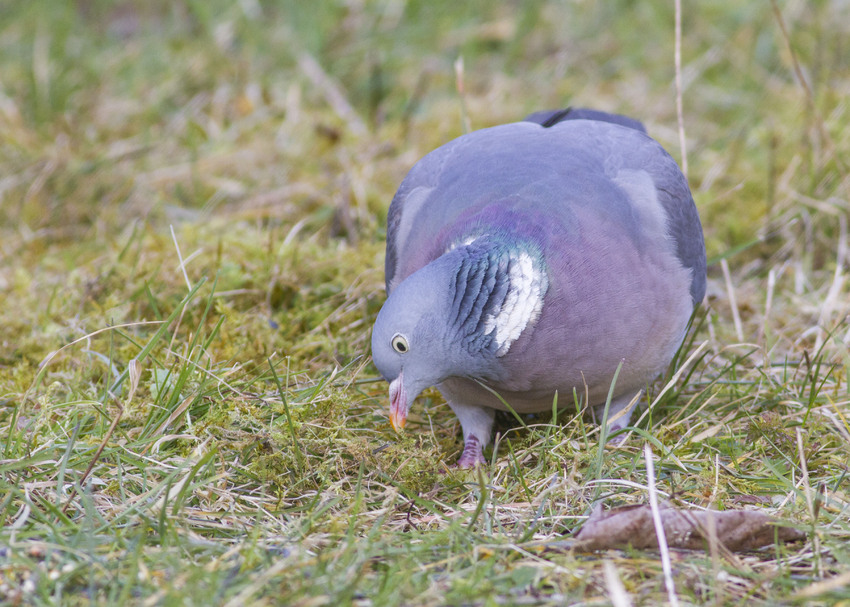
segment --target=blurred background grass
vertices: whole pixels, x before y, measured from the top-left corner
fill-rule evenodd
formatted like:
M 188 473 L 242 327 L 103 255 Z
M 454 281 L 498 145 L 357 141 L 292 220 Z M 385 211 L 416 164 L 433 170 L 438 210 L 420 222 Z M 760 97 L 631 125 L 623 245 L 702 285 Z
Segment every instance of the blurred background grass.
M 0 43 L 3 197 L 0 219 L 6 232 L 3 283 L 12 286 L 14 270 L 52 264 L 47 281 L 71 286 L 76 278 L 110 297 L 110 270 L 133 268 L 136 288 L 112 307 L 139 308 L 130 316 L 141 319 L 151 301 L 142 292 L 162 278 L 162 264 L 173 252 L 165 226 L 188 229 L 186 247 L 201 247 L 193 277 L 219 275 L 219 289 L 249 291 L 235 300 L 245 309 L 266 302 L 266 314 L 297 297 L 307 281 L 301 262 L 280 271 L 279 243 L 297 225 L 294 242 L 310 238 L 328 254 L 330 241 L 368 256 L 348 273 L 378 269 L 385 210 L 396 186 L 416 158 L 462 132 L 461 106 L 453 65 L 463 56 L 465 100 L 473 129 L 519 118 L 531 111 L 574 104 L 627 113 L 647 123 L 651 133 L 678 157 L 673 80 L 672 3 L 534 2 L 524 3 L 380 2 L 244 2 L 73 2 L 5 3 Z M 713 3 L 684 11 L 684 110 L 691 165 L 690 180 L 704 220 L 710 259 L 749 245 L 736 259 L 762 273 L 787 262 L 828 273 L 839 229 L 835 217 L 846 212 L 846 173 L 839 164 L 848 147 L 845 129 L 848 62 L 842 3 L 790 3 L 783 8 L 794 33 L 790 41 L 814 93 L 813 105 L 795 78 L 792 60 L 769 3 Z M 117 251 L 141 256 L 140 239 L 156 239 L 162 259 L 158 264 L 115 263 Z M 250 262 L 229 248 L 265 243 L 267 256 Z M 75 310 L 57 309 L 51 320 L 61 323 L 89 309 L 79 300 Z M 93 312 L 100 317 L 111 302 L 96 302 Z M 231 239 L 234 224 L 251 235 Z M 86 289 L 76 288 L 63 293 L 78 300 Z M 44 317 L 29 320 L 44 327 Z
M 571 421 L 556 434 L 520 433 L 490 480 L 490 499 L 473 478 L 438 473 L 458 445 L 453 417 L 438 398 L 424 398 L 406 436 L 394 437 L 386 424 L 384 387 L 368 362 L 369 329 L 381 302 L 385 213 L 396 187 L 417 158 L 463 132 L 464 109 L 473 129 L 519 119 L 531 111 L 574 105 L 618 112 L 640 119 L 673 156 L 680 159 L 675 105 L 672 2 L 226 1 L 0 1 L 0 522 L 0 600 L 31 602 L 232 602 L 439 604 L 608 600 L 601 564 L 569 556 L 531 558 L 504 546 L 521 538 L 544 539 L 577 528 L 595 492 L 583 483 L 596 467 L 591 430 Z M 775 603 L 831 575 L 846 575 L 848 307 L 847 244 L 850 63 L 850 5 L 839 1 L 779 2 L 787 40 L 770 3 L 722 1 L 684 5 L 682 53 L 689 178 L 702 216 L 710 259 L 709 313 L 694 340 L 708 340 L 710 354 L 658 409 L 668 415 L 647 426 L 671 448 L 659 464 L 659 482 L 691 503 L 729 508 L 757 502 L 786 518 L 808 521 L 794 432 L 803 428 L 813 486 L 827 486 L 830 532 L 790 555 L 762 556 L 721 584 L 706 560 L 680 565 L 687 600 Z M 664 594 L 655 557 L 617 558 L 631 594 L 652 605 Z M 643 483 L 638 446 L 606 454 L 605 475 Z M 138 391 L 128 389 L 129 360 L 146 355 Z M 488 498 L 495 508 L 490 515 L 462 518 Z M 610 489 L 620 500 L 640 500 L 640 490 Z M 499 557 L 481 558 L 480 545 L 492 545 Z M 462 92 L 454 69 L 463 57 Z M 207 280 L 186 302 L 188 286 Z M 557 485 L 559 500 L 541 497 Z M 795 60 L 812 94 L 796 77 Z

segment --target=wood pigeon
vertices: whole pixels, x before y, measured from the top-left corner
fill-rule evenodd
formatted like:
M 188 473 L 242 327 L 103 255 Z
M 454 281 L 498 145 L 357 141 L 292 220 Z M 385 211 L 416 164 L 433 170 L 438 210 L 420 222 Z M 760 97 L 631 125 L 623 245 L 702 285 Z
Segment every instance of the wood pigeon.
M 426 388 L 436 386 L 460 420 L 465 443 L 457 466 L 464 468 L 485 463 L 482 450 L 490 441 L 495 409 L 524 413 L 550 411 L 557 391 L 560 404 L 572 403 L 574 393 L 597 409 L 604 404 L 620 364 L 608 416 L 613 419 L 654 378 L 665 370 L 683 340 L 692 313 L 703 298 L 706 286 L 706 255 L 700 220 L 685 177 L 669 154 L 646 133 L 642 123 L 629 118 L 586 109 L 535 112 L 523 121 L 470 132 L 429 153 L 411 168 L 389 208 L 385 271 L 388 297 L 375 322 L 372 337 L 372 361 L 389 384 L 390 420 L 395 430 L 403 427 L 413 400 Z M 630 410 L 611 423 L 612 433 L 628 425 Z

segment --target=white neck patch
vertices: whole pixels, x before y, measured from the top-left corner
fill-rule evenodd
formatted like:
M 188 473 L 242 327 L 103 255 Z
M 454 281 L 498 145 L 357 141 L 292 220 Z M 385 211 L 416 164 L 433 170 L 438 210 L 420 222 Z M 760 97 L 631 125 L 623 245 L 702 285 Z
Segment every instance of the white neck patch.
M 511 346 L 527 328 L 533 327 L 542 312 L 544 298 L 548 285 L 546 273 L 527 251 L 518 250 L 510 254 L 508 272 L 509 288 L 506 296 L 498 311 L 484 316 L 484 334 L 493 336 L 497 347 L 496 356 L 501 357 L 508 353 Z

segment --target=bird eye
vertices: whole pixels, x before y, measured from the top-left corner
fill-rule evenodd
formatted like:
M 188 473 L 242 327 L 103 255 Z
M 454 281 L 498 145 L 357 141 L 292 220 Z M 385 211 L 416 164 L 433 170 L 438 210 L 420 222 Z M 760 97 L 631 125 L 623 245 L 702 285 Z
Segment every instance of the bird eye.
M 409 347 L 408 342 L 405 336 L 397 333 L 392 337 L 391 344 L 394 350 L 399 353 L 403 354 L 409 351 Z

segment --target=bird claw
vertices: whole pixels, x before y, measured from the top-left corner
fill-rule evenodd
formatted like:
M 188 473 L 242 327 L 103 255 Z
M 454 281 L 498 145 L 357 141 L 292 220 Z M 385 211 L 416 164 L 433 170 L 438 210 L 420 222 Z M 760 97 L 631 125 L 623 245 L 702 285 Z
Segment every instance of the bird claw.
M 473 468 L 479 465 L 486 465 L 487 463 L 483 455 L 483 448 L 480 442 L 476 436 L 470 435 L 465 441 L 464 449 L 456 465 L 457 469 L 466 469 Z
M 623 433 L 612 437 L 608 437 L 606 441 L 606 445 L 610 446 L 615 447 L 619 446 L 625 443 L 627 437 L 627 433 Z

